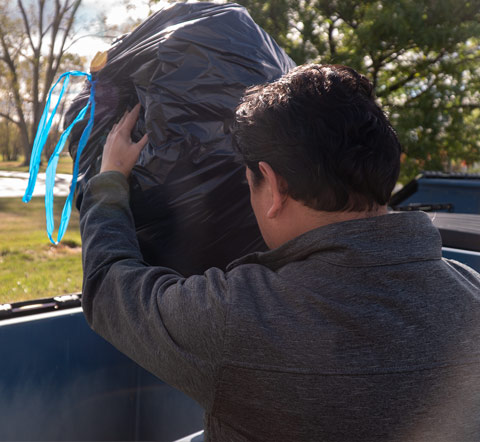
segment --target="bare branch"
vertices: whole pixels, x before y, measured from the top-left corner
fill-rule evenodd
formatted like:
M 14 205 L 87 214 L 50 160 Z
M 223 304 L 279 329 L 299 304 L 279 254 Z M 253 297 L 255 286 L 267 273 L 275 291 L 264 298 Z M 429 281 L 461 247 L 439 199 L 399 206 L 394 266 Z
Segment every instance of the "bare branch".
M 3 54 L 2 59 L 6 64 L 13 78 L 17 77 L 17 73 L 16 66 L 9 52 L 7 43 L 5 39 L 5 35 L 4 34 L 0 32 L 0 42 L 3 50 Z
M 419 70 L 414 68 L 411 73 L 407 76 L 387 87 L 382 91 L 378 92 L 378 97 L 387 96 L 393 91 L 397 90 L 405 85 L 413 79 Z M 443 49 L 435 58 L 423 62 L 419 64 L 427 66 L 434 64 L 440 60 L 446 53 Z
M 336 43 L 333 37 L 333 33 L 335 29 L 335 24 L 338 19 L 336 18 L 331 18 L 333 17 L 330 18 L 331 22 L 329 23 L 328 30 L 328 40 L 329 44 L 330 56 L 333 57 L 336 55 Z
M 2 112 L 0 112 L 0 117 L 2 117 L 13 123 L 17 125 L 20 125 L 20 122 L 14 119 L 8 114 L 6 114 Z
M 85 38 L 90 37 L 94 37 L 102 39 L 107 39 L 111 40 L 116 38 L 119 36 L 117 35 L 109 35 L 89 34 L 85 34 L 71 41 L 69 45 L 65 47 L 65 51 L 63 52 L 68 52 L 72 46 L 82 39 Z
M 55 65 L 53 67 L 53 77 L 57 71 L 60 65 L 61 60 L 66 50 L 65 48 L 66 42 L 72 28 L 74 21 L 75 15 L 80 5 L 82 0 L 76 0 L 73 4 L 73 8 L 67 21 L 67 25 L 64 31 L 62 41 L 60 45 L 59 51 L 55 61 Z
M 16 53 L 15 55 L 19 55 L 21 56 L 28 61 L 32 63 L 34 63 L 34 59 L 29 55 L 26 53 L 20 48 L 19 48 Z
M 476 104 L 474 103 L 470 103 L 472 104 L 441 104 L 436 108 L 439 109 L 447 110 L 452 109 L 469 109 L 471 110 L 480 109 L 480 103 Z M 414 104 L 408 103 L 403 106 L 403 107 L 408 108 L 414 108 L 417 106 Z
M 435 84 L 437 79 L 436 75 L 433 76 L 433 77 L 428 83 L 426 88 L 416 95 L 408 99 L 405 103 L 405 107 L 408 107 L 412 102 L 417 100 L 422 96 L 429 92 Z
M 41 35 L 42 35 L 42 39 L 43 38 L 47 35 L 50 30 L 52 25 L 50 24 L 48 24 L 48 25 L 43 31 Z
M 3 59 L 7 66 L 10 73 L 9 83 L 13 94 L 15 107 L 19 120 L 15 122 L 20 128 L 21 133 L 24 140 L 26 144 L 29 140 L 28 139 L 27 126 L 22 106 L 22 99 L 20 95 L 20 91 L 18 77 L 17 68 L 14 61 L 11 57 L 9 52 L 7 43 L 5 39 L 5 35 L 0 31 L 0 44 L 3 50 L 4 54 Z
M 50 31 L 51 31 L 49 52 L 46 63 L 47 64 L 42 93 L 42 97 L 40 97 L 40 90 L 37 91 L 37 100 L 34 106 L 34 127 L 38 121 L 40 113 L 40 109 L 45 103 L 49 88 L 55 75 L 54 63 L 56 58 L 55 53 L 55 46 L 57 39 L 59 29 L 65 12 L 62 8 L 59 0 L 55 0 L 55 12 L 53 21 L 49 26 Z M 60 49 L 60 58 L 63 54 Z
M 472 109 L 472 110 L 480 108 L 480 103 L 469 103 L 467 104 L 453 104 L 448 106 L 444 106 L 445 108 L 449 108 L 460 109 L 460 108 L 465 109 Z
M 26 33 L 32 49 L 35 53 L 37 49 L 34 43 L 32 38 L 32 34 L 29 21 L 23 4 L 22 0 L 18 0 L 17 3 L 20 9 Z

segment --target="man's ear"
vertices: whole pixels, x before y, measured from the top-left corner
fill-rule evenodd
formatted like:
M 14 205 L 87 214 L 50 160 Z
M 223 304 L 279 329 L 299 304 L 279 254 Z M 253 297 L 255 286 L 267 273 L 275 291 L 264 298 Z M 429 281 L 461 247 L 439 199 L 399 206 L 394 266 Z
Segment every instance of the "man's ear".
M 281 211 L 288 196 L 286 190 L 286 183 L 284 179 L 274 171 L 268 163 L 262 161 L 258 163 L 259 169 L 263 176 L 263 177 L 270 189 L 271 195 L 272 200 L 271 205 L 266 214 L 268 218 L 275 218 Z

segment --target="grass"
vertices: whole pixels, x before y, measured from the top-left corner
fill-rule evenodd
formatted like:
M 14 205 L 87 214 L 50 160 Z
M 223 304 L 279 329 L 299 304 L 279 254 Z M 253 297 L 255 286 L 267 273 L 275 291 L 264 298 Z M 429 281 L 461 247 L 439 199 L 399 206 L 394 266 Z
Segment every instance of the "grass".
M 17 161 L 0 161 L 0 171 L 13 171 L 28 172 L 30 166 L 22 166 L 23 158 L 21 158 Z M 60 154 L 59 161 L 57 167 L 57 173 L 66 174 L 72 174 L 72 165 L 73 161 L 68 154 Z M 45 172 L 48 162 L 44 160 L 40 166 L 40 172 Z
M 53 246 L 46 235 L 44 197 L 35 197 L 27 204 L 22 203 L 21 198 L 0 198 L 0 304 L 54 296 L 81 291 L 82 278 L 81 255 L 81 242 L 79 228 L 78 212 L 73 208 L 68 230 L 59 246 Z M 56 197 L 54 205 L 55 221 L 58 225 L 65 198 Z

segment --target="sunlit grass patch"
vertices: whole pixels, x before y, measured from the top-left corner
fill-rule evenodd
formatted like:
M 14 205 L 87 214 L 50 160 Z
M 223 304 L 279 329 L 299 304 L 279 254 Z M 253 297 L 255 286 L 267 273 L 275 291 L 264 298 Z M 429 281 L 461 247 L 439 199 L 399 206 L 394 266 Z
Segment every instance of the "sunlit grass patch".
M 30 299 L 49 297 L 80 291 L 82 278 L 81 255 L 81 242 L 79 230 L 78 212 L 73 208 L 69 227 L 60 245 L 55 246 L 50 243 L 45 230 L 45 220 L 44 197 L 34 197 L 29 204 L 24 204 L 20 198 L 0 198 L 0 303 L 5 303 Z M 58 224 L 65 197 L 56 197 L 55 202 L 55 220 Z
M 30 166 L 23 166 L 23 157 L 15 161 L 0 161 L 0 170 L 5 171 L 9 171 L 28 172 Z M 72 160 L 68 153 L 62 153 L 59 158 L 59 160 L 56 173 L 71 174 L 73 169 Z M 41 172 L 45 172 L 47 161 L 43 160 L 39 170 Z

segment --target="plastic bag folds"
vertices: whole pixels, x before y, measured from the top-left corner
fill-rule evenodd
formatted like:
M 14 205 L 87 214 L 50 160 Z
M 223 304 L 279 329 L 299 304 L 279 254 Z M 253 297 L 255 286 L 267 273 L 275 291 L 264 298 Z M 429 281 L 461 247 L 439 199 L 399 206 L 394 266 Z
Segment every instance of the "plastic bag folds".
M 223 268 L 231 261 L 247 253 L 265 249 L 250 204 L 244 166 L 238 162 L 232 144 L 230 129 L 236 107 L 245 89 L 250 86 L 275 80 L 293 67 L 294 63 L 276 43 L 251 18 L 244 8 L 235 4 L 179 3 L 158 11 L 129 34 L 118 40 L 107 53 L 104 66 L 92 76 L 96 82 L 96 107 L 93 131 L 80 159 L 80 172 L 84 177 L 79 181 L 77 203 L 79 208 L 85 183 L 99 171 L 101 154 L 108 132 L 126 111 L 141 101 L 142 111 L 131 138 L 137 141 L 147 132 L 149 140 L 130 176 L 130 202 L 135 222 L 137 235 L 144 258 L 149 264 L 167 266 L 185 275 L 198 274 L 211 267 Z M 66 124 L 74 118 L 87 101 L 90 91 L 87 83 L 85 88 L 76 98 L 67 112 Z M 75 128 L 69 148 L 71 155 L 75 157 L 79 137 L 86 122 Z

